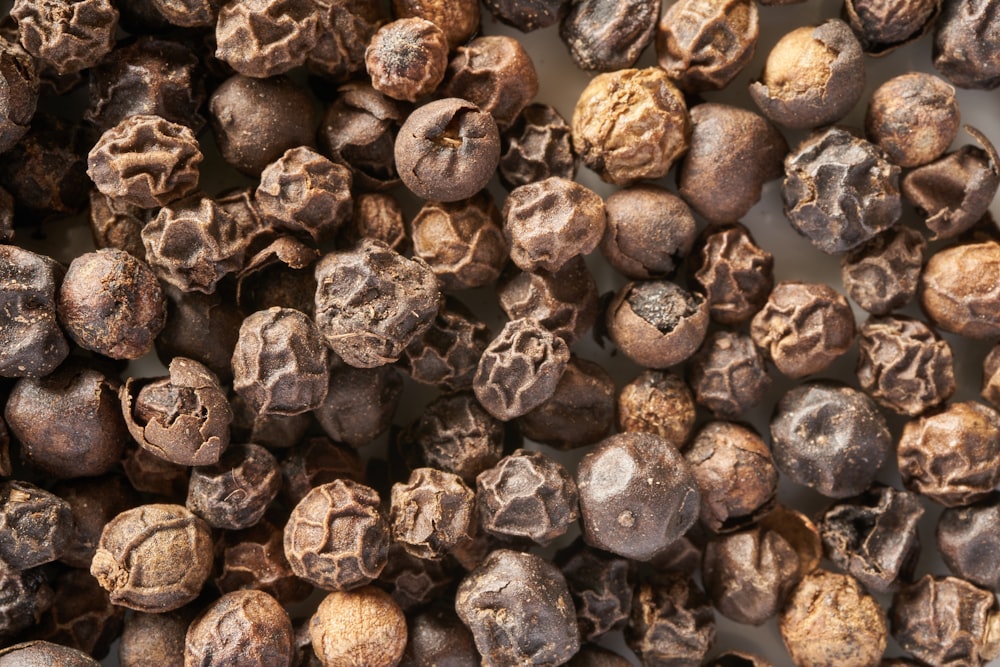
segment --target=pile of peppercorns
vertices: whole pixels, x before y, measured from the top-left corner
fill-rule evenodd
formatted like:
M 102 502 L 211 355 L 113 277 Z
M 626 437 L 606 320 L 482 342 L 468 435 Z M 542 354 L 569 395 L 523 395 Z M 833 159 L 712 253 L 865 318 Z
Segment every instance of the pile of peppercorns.
M 1000 343 L 1000 250 L 1000 232 L 988 212 L 1000 185 L 1000 158 L 984 132 L 965 126 L 970 143 L 949 152 L 962 127 L 955 88 L 1000 88 L 1000 0 L 846 0 L 828 8 L 843 19 L 800 20 L 773 45 L 737 107 L 716 92 L 747 76 L 766 17 L 795 17 L 786 0 L 557 0 L 482 0 L 420 0 L 122 0 L 16 0 L 0 5 L 0 521 L 0 667 L 92 667 L 114 647 L 121 667 L 602 666 L 764 667 L 772 663 L 751 652 L 770 638 L 717 642 L 717 623 L 774 624 L 796 667 L 978 666 L 1000 654 Z M 817 258 L 836 257 L 845 294 L 807 274 L 775 282 L 788 248 L 757 242 L 755 205 L 778 187 L 787 220 Z M 552 104 L 528 48 L 510 30 L 557 32 L 576 65 L 591 73 L 568 122 Z M 865 98 L 872 60 L 927 35 L 938 75 L 913 71 L 883 81 Z M 982 368 L 981 400 L 961 393 Z M 866 107 L 863 129 L 835 124 Z M 925 574 L 933 550 L 950 574 Z

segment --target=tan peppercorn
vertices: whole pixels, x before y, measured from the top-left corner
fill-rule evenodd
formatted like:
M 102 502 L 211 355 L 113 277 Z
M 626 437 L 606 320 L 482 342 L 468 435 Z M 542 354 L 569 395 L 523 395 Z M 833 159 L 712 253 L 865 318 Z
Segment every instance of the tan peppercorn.
M 322 601 L 309 623 L 309 630 L 312 646 L 323 667 L 395 667 L 401 660 L 406 647 L 408 634 L 406 620 L 401 609 L 388 593 L 373 587 L 366 587 L 355 591 L 331 593 Z

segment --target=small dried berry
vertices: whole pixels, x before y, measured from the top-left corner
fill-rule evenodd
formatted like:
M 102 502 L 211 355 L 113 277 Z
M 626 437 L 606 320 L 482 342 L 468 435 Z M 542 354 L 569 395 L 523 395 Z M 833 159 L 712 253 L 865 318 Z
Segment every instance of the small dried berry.
M 708 302 L 701 294 L 687 291 L 671 281 L 652 281 L 630 282 L 620 289 L 608 306 L 606 316 L 608 333 L 623 354 L 636 363 L 647 368 L 664 368 L 680 363 L 694 354 L 701 345 L 706 334 L 709 321 Z
M 477 319 L 467 308 L 454 298 L 448 297 L 429 328 L 419 337 L 413 340 L 404 351 L 399 363 L 413 381 L 423 384 L 438 386 L 450 391 L 471 389 L 474 375 L 480 358 L 490 341 L 489 331 L 486 325 Z
M 736 419 L 761 402 L 773 382 L 766 368 L 764 357 L 748 335 L 722 330 L 709 334 L 701 349 L 689 360 L 689 381 L 698 403 L 712 411 L 717 418 Z
M 324 400 L 312 413 L 326 434 L 333 439 L 356 448 L 367 445 L 388 428 L 394 416 L 401 396 L 403 380 L 398 370 L 388 365 L 372 368 L 356 368 L 335 360 L 330 366 L 328 391 Z
M 508 189 L 556 176 L 572 180 L 576 175 L 577 159 L 573 151 L 570 126 L 555 108 L 547 104 L 534 103 L 525 107 L 513 124 L 502 134 L 503 149 L 498 168 L 500 179 Z
M 920 277 L 924 254 L 927 244 L 920 232 L 898 224 L 841 257 L 841 274 L 844 287 L 850 297 L 862 308 L 875 315 L 885 315 L 909 303 L 916 294 Z
M 929 163 L 942 155 L 956 138 L 960 124 L 960 111 L 955 96 L 955 89 L 940 78 L 926 73 L 912 72 L 889 79 L 873 92 L 866 114 L 865 131 L 870 140 L 884 150 L 892 162 L 902 167 L 913 167 Z
M 606 436 L 611 429 L 615 414 L 615 383 L 601 365 L 572 356 L 551 397 L 537 407 L 518 418 L 518 425 L 523 435 L 531 440 L 564 450 L 573 449 L 594 443 Z
M 406 484 L 396 484 L 392 486 L 390 521 L 393 539 L 412 555 L 421 558 L 438 559 L 470 536 L 475 519 L 475 493 L 456 475 L 431 468 L 419 468 L 414 470 Z
M 23 571 L 59 559 L 68 546 L 73 527 L 73 515 L 70 505 L 60 498 L 30 483 L 16 480 L 11 480 L 0 483 L 0 560 L 12 568 Z
M 53 371 L 69 354 L 69 345 L 59 325 L 57 315 L 57 292 L 65 274 L 64 267 L 51 258 L 11 245 L 0 245 L 0 308 L 5 316 L 0 328 L 0 377 L 42 377 Z
M 9 14 L 16 20 L 21 43 L 29 53 L 60 74 L 71 74 L 95 65 L 113 49 L 119 14 L 110 0 L 15 0 Z
M 212 527 L 229 530 L 238 530 L 255 525 L 261 519 L 281 487 L 281 476 L 278 463 L 274 456 L 263 447 L 253 444 L 230 446 L 215 465 L 196 467 L 191 473 L 186 504 L 187 508 L 203 519 Z
M 575 0 L 571 3 L 569 11 L 561 21 L 559 33 L 573 60 L 581 69 L 608 72 L 625 69 L 632 66 L 652 39 L 660 11 L 660 0 L 629 0 L 622 2 L 611 0 Z
M 295 67 L 304 64 L 309 52 L 316 44 L 319 37 L 319 24 L 317 6 L 308 0 L 232 0 L 220 9 L 215 27 L 217 45 L 216 56 L 242 75 L 263 78 L 285 73 Z
M 619 431 L 652 433 L 662 438 L 678 449 L 683 449 L 693 429 L 695 420 L 695 403 L 690 389 L 681 377 L 675 374 L 661 371 L 647 370 L 622 387 L 617 400 L 617 423 Z
M 635 592 L 629 623 L 625 630 L 625 643 L 648 665 L 672 664 L 681 667 L 694 667 L 702 664 L 715 642 L 716 634 L 715 618 L 709 599 L 696 583 L 683 575 L 668 573 L 654 579 L 641 583 Z
M 484 409 L 471 392 L 459 392 L 440 396 L 428 405 L 414 427 L 412 436 L 424 462 L 429 466 L 459 475 L 468 485 L 474 485 L 477 475 L 496 464 L 503 455 L 504 437 L 503 423 Z
M 877 56 L 883 56 L 900 47 L 922 36 L 934 22 L 941 8 L 942 0 L 909 0 L 895 8 L 891 8 L 876 0 L 845 0 L 844 9 L 849 24 L 859 39 L 866 54 Z
M 949 570 L 957 576 L 994 591 L 1000 590 L 1000 548 L 1000 535 L 996 530 L 1000 516 L 1000 505 L 997 494 L 993 493 L 985 499 L 973 505 L 946 509 L 939 518 L 936 530 L 936 543 L 943 559 Z
M 373 36 L 365 52 L 365 64 L 374 89 L 394 99 L 414 102 L 432 93 L 443 80 L 448 63 L 448 46 L 445 34 L 436 24 L 418 17 L 400 19 L 383 25 Z
M 750 231 L 741 224 L 708 227 L 700 241 L 694 258 L 695 268 L 693 278 L 704 290 L 712 319 L 723 324 L 738 324 L 751 318 L 764 306 L 774 286 L 773 269 L 774 260 L 773 255 L 757 245 Z
M 377 588 L 369 586 L 357 590 L 334 592 L 324 598 L 309 622 L 309 634 L 313 648 L 322 665 L 330 667 L 347 667 L 360 664 L 370 667 L 393 667 L 399 663 L 405 650 L 408 633 L 406 619 L 398 604 L 393 601 L 389 594 Z
M 982 242 L 954 245 L 938 251 L 929 258 L 920 277 L 921 281 L 919 298 L 922 308 L 933 324 L 944 330 L 977 339 L 987 339 L 1000 335 L 1000 285 L 992 278 L 1000 267 L 1000 244 L 992 240 Z
M 252 667 L 256 665 L 267 665 L 277 667 L 290 667 L 292 663 L 293 643 L 293 626 L 288 614 L 279 602 L 265 592 L 254 590 L 241 590 L 227 593 L 207 607 L 191 624 L 187 631 L 184 658 L 186 664 L 208 667 Z
M 996 4 L 991 0 L 974 0 L 965 3 L 947 2 L 942 3 L 942 12 L 935 25 L 933 52 L 933 66 L 952 83 L 963 88 L 990 89 L 1000 87 L 1000 37 L 993 30 L 996 24 Z

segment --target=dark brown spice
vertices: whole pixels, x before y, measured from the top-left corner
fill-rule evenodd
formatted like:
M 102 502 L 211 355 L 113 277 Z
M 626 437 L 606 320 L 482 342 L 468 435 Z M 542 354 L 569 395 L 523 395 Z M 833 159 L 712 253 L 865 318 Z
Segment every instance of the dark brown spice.
M 498 167 L 500 179 L 509 190 L 550 177 L 556 176 L 572 180 L 576 175 L 577 159 L 573 151 L 570 126 L 555 108 L 547 104 L 533 103 L 525 107 L 507 130 L 501 136 L 503 150 Z
M 767 370 L 764 357 L 748 335 L 724 330 L 720 330 L 708 335 L 702 347 L 688 362 L 688 378 L 698 403 L 712 411 L 717 418 L 736 419 L 761 402 L 773 382 Z
M 661 369 L 683 362 L 696 352 L 704 340 L 709 322 L 708 302 L 701 294 L 687 291 L 671 281 L 651 281 L 629 282 L 619 290 L 608 306 L 606 316 L 608 333 L 623 354 L 636 363 L 647 368 Z
M 875 315 L 885 315 L 909 303 L 916 295 L 927 243 L 919 232 L 903 225 L 896 226 L 879 234 L 841 257 L 841 274 L 844 287 L 848 294 L 859 306 Z
M 318 7 L 308 0 L 233 0 L 220 9 L 215 27 L 217 45 L 216 56 L 240 74 L 257 78 L 264 78 L 282 74 L 304 63 L 310 51 L 317 43 L 320 32 Z
M 418 468 L 412 472 L 406 484 L 393 484 L 391 498 L 390 522 L 393 539 L 412 555 L 423 559 L 438 559 L 470 536 L 475 518 L 475 492 L 466 485 L 459 476 L 432 468 Z
M 58 323 L 57 308 L 57 294 L 65 273 L 64 267 L 51 258 L 11 245 L 0 245 L 0 307 L 5 317 L 0 329 L 0 377 L 41 377 L 47 375 L 63 362 L 69 353 L 69 345 Z
M 878 87 L 872 95 L 865 118 L 865 131 L 870 140 L 880 146 L 894 163 L 902 167 L 913 167 L 926 164 L 941 156 L 956 138 L 960 124 L 960 114 L 954 88 L 936 76 L 924 73 L 911 72 L 890 79 Z M 923 2 L 928 6 L 935 3 Z
M 683 575 L 667 573 L 640 583 L 635 592 L 630 620 L 625 630 L 625 642 L 645 664 L 673 664 L 679 667 L 695 667 L 702 664 L 715 643 L 716 635 L 716 624 L 710 601 L 694 581 Z
M 517 422 L 522 434 L 529 439 L 563 450 L 574 449 L 595 443 L 607 435 L 613 425 L 615 413 L 615 382 L 599 364 L 572 356 L 551 397 L 537 407 L 518 418 Z
M 274 456 L 263 447 L 253 444 L 229 446 L 215 465 L 198 467 L 191 471 L 186 504 L 187 508 L 203 519 L 213 528 L 236 530 L 251 527 L 261 520 L 280 488 L 282 480 L 278 463 Z
M 574 0 L 560 24 L 559 34 L 568 49 L 573 60 L 581 69 L 607 72 L 624 69 L 632 66 L 652 39 L 660 11 L 660 0 L 629 0 L 625 1 L 605 0 Z
M 110 0 L 81 0 L 70 3 L 63 0 L 15 0 L 9 14 L 16 20 L 21 44 L 32 55 L 60 74 L 67 74 L 77 72 L 97 64 L 114 46 L 118 17 L 118 11 Z
M 394 99 L 415 102 L 435 91 L 444 78 L 448 62 L 448 44 L 444 32 L 433 22 L 417 17 L 399 19 L 384 25 L 375 32 L 365 51 L 365 64 L 374 89 Z

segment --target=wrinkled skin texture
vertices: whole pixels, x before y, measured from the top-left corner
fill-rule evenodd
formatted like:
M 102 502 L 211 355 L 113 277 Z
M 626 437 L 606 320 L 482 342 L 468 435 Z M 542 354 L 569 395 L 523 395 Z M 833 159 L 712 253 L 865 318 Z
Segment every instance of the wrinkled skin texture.
M 537 74 L 531 58 L 519 41 L 509 36 L 492 35 L 479 37 L 456 49 L 456 54 L 448 65 L 447 79 L 441 89 L 442 95 L 465 99 L 492 115 L 501 132 L 511 126 L 522 110 L 537 94 L 539 86 Z
M 397 408 L 403 388 L 403 380 L 400 373 L 392 366 L 382 366 L 375 368 L 356 368 L 334 360 L 330 365 L 329 384 L 325 399 L 312 413 L 324 431 L 330 438 L 356 448 L 363 447 L 372 441 L 389 427 Z
M 54 260 L 11 245 L 1 245 L 0 250 L 0 309 L 4 322 L 0 329 L 0 377 L 42 377 L 54 370 L 69 354 L 69 345 L 58 324 L 56 298 L 58 289 L 66 270 Z
M 443 556 L 459 543 L 469 537 L 473 529 L 475 517 L 475 493 L 462 480 L 459 476 L 432 468 L 419 468 L 414 470 L 406 484 L 394 484 L 392 488 L 390 522 L 393 538 L 398 543 L 409 553 L 417 558 L 436 559 Z
M 213 576 L 213 582 L 223 594 L 244 589 L 260 590 L 272 596 L 281 603 L 286 605 L 305 600 L 313 590 L 312 586 L 298 578 L 293 573 L 283 552 L 283 528 L 263 519 L 250 528 L 238 531 L 226 531 L 216 544 L 217 566 Z
M 99 663 L 82 651 L 51 642 L 34 640 L 14 645 L 0 650 L 0 667 L 99 667 Z
M 308 53 L 306 64 L 310 71 L 330 80 L 338 82 L 346 81 L 351 75 L 364 69 L 365 50 L 377 28 L 388 19 L 381 3 L 374 3 L 367 0 L 314 0 L 318 10 L 319 34 L 316 44 Z
M 508 189 L 543 180 L 553 175 L 571 180 L 575 177 L 577 169 L 577 158 L 573 152 L 570 126 L 555 108 L 547 104 L 535 103 L 525 107 L 513 124 L 502 136 L 503 149 L 498 168 L 501 180 Z
M 66 501 L 32 484 L 11 479 L 0 485 L 0 559 L 11 567 L 23 571 L 58 559 L 68 545 L 73 524 L 72 510 Z
M 767 301 L 774 285 L 773 269 L 774 259 L 771 253 L 758 246 L 749 230 L 740 223 L 708 228 L 699 243 L 694 260 L 696 267 L 693 276 L 706 295 L 712 320 L 725 324 L 737 324 L 753 317 Z
M 16 20 L 21 43 L 27 51 L 60 74 L 71 74 L 95 65 L 113 48 L 119 13 L 109 0 L 17 0 L 9 13 Z
M 875 0 L 846 0 L 844 7 L 844 12 L 852 29 L 858 37 L 865 52 L 873 56 L 882 56 L 922 36 L 933 24 L 941 9 L 942 0 L 908 0 L 902 3 L 896 4 Z
M 214 466 L 199 467 L 191 472 L 186 506 L 213 527 L 228 530 L 238 530 L 250 527 L 260 521 L 271 502 L 277 495 L 281 485 L 281 475 L 276 458 L 263 447 L 253 444 L 231 446 Z
M 890 79 L 876 89 L 870 100 L 865 120 L 865 131 L 870 140 L 880 146 L 894 163 L 902 167 L 914 167 L 928 163 L 941 156 L 956 138 L 960 124 L 960 111 L 955 96 L 955 89 L 940 78 L 926 73 L 911 72 Z
M 672 373 L 648 370 L 642 373 L 622 388 L 617 397 L 617 425 L 620 432 L 646 432 L 659 436 L 678 449 L 683 449 L 693 429 L 696 415 L 694 399 L 690 389 L 681 377 Z
M 564 577 L 558 569 L 538 556 L 498 548 L 478 567 L 467 575 L 458 588 L 455 605 L 459 617 L 471 630 L 485 667 L 497 667 L 514 664 L 562 664 L 578 651 L 580 643 L 573 603 Z
M 282 74 L 297 66 L 304 64 L 309 52 L 316 44 L 319 37 L 319 12 L 310 0 L 234 0 L 221 7 L 215 29 L 217 45 L 216 56 L 242 75 L 261 78 Z
M 994 528 L 1000 521 L 1000 504 L 996 493 L 971 506 L 946 509 L 940 516 L 936 530 L 936 543 L 943 559 L 949 570 L 957 576 L 994 591 L 1000 590 L 1000 536 Z
M 862 308 L 875 315 L 885 315 L 909 303 L 916 295 L 927 244 L 920 232 L 898 224 L 841 257 L 842 282 L 849 296 Z
M 470 390 L 480 357 L 490 342 L 489 328 L 455 299 L 447 299 L 431 325 L 421 336 L 413 340 L 403 353 L 399 363 L 413 381 L 423 384 L 439 386 L 448 391 Z
M 526 318 L 537 320 L 543 327 L 570 345 L 579 340 L 595 325 L 600 309 L 598 289 L 595 279 L 583 258 L 577 255 L 567 261 L 558 271 L 551 273 L 546 271 L 524 272 L 509 271 L 502 274 L 496 288 L 501 308 L 511 320 Z
M 577 67 L 586 70 L 608 72 L 631 67 L 652 39 L 660 11 L 660 0 L 629 0 L 625 1 L 609 0 L 573 0 L 567 14 L 561 21 L 559 33 Z
M 538 407 L 518 418 L 518 425 L 523 435 L 529 439 L 561 449 L 568 450 L 591 444 L 601 439 L 608 434 L 614 421 L 615 411 L 615 382 L 600 365 L 572 356 L 552 396 Z
M 636 560 L 648 561 L 663 553 L 697 521 L 700 502 L 699 489 L 690 467 L 673 445 L 653 434 L 630 432 L 610 436 L 597 445 L 579 464 L 576 478 L 579 495 L 583 537 L 589 545 Z M 658 479 L 660 484 L 650 485 L 648 479 Z
M 429 466 L 459 475 L 470 486 L 475 485 L 477 475 L 496 464 L 503 457 L 504 427 L 502 421 L 489 414 L 470 391 L 441 395 L 427 406 L 414 428 L 413 437 L 424 461 Z
M 795 230 L 807 238 L 819 249 L 830 255 L 853 249 L 896 223 L 902 210 L 899 181 L 901 169 L 889 162 L 884 152 L 873 144 L 853 136 L 844 129 L 835 127 L 810 136 L 785 158 L 785 178 L 782 188 L 785 213 Z
M 628 619 L 631 611 L 637 568 L 635 562 L 589 547 L 580 539 L 557 554 L 555 561 L 564 574 L 575 604 L 578 624 L 582 641 L 592 641 L 612 630 L 623 626 Z
M 23 571 L 14 568 L 0 560 L 0 636 L 5 640 L 39 623 L 45 613 L 53 604 L 54 594 L 43 571 L 39 569 Z M 12 667 L 14 663 L 8 658 L 8 664 Z M 17 667 L 21 667 L 22 663 L 17 663 Z M 0 657 L 1 666 L 4 658 Z M 0 650 L 1 657 L 4 652 Z
M 448 45 L 443 31 L 433 23 L 417 17 L 396 20 L 385 25 L 375 33 L 365 52 L 366 69 L 376 90 L 394 99 L 413 102 L 433 92 L 443 80 L 448 63 Z
M 737 419 L 762 400 L 773 382 L 767 370 L 765 359 L 750 337 L 744 334 L 721 330 L 709 335 L 701 349 L 689 361 L 689 381 L 698 403 L 711 410 L 716 417 L 726 419 Z
M 293 655 L 293 627 L 287 612 L 275 599 L 266 593 L 254 590 L 243 590 L 227 593 L 207 607 L 193 622 L 187 631 L 185 651 L 185 664 L 203 667 L 253 667 L 259 665 L 278 667 L 291 667 Z
M 640 658 L 645 665 L 663 665 L 675 667 L 698 667 L 716 642 L 716 628 L 714 615 L 709 599 L 693 581 L 681 574 L 666 574 L 638 586 L 635 592 L 630 620 L 625 632 L 626 643 Z
M 964 0 L 957 2 L 944 2 L 942 13 L 937 22 L 934 37 L 934 66 L 952 83 L 963 88 L 990 89 L 1000 86 L 1000 33 L 995 29 L 1000 21 L 1000 5 L 993 0 Z
M 881 405 L 897 413 L 913 417 L 946 401 L 956 390 L 953 358 L 950 346 L 921 321 L 903 317 L 870 318 L 859 330 L 859 356 L 856 371 L 860 387 Z
M 598 75 L 585 88 L 575 106 L 572 122 L 573 147 L 584 164 L 596 172 L 604 181 L 617 185 L 626 185 L 641 179 L 657 179 L 667 174 L 673 164 L 688 148 L 691 128 L 684 97 L 660 68 L 624 70 Z
M 471 634 L 450 607 L 433 608 L 418 614 L 410 618 L 408 644 L 400 667 L 420 667 L 433 664 L 443 667 L 476 667 L 479 663 L 479 655 Z
M 73 568 L 59 573 L 54 579 L 55 599 L 52 607 L 32 633 L 33 637 L 77 649 L 89 655 L 107 657 L 111 643 L 121 634 L 126 609 L 111 603 L 108 595 L 86 569 Z
M 449 47 L 453 49 L 470 39 L 479 30 L 480 16 L 479 3 L 475 0 L 392 0 L 393 15 L 399 18 L 416 16 L 430 21 L 442 28 L 448 40 Z
M 859 494 L 869 486 L 892 450 L 892 440 L 884 418 L 872 400 L 859 391 L 832 381 L 809 381 L 787 392 L 778 403 L 771 421 L 772 452 L 778 469 L 794 482 L 808 486 L 828 497 L 843 498 Z
M 1000 268 L 1000 244 L 992 240 L 979 243 L 962 244 L 944 248 L 930 257 L 921 275 L 919 299 L 923 310 L 933 323 L 942 329 L 976 339 L 985 339 L 1000 335 L 1000 285 L 992 278 Z

